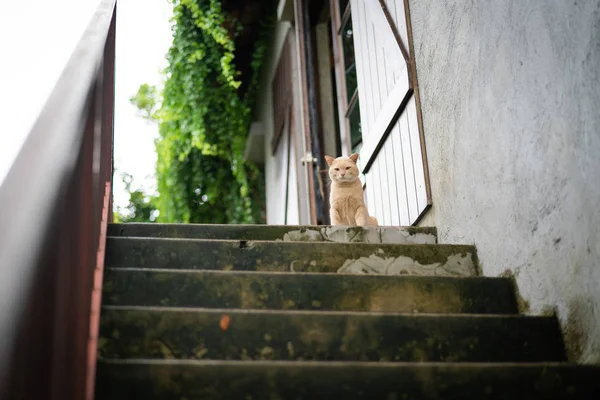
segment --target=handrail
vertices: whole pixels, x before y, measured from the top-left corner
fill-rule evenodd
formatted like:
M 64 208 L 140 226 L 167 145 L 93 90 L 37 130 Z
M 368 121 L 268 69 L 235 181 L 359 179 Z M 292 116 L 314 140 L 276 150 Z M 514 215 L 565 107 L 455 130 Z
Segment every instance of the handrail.
M 114 67 L 116 0 L 100 0 L 96 12 L 73 53 L 0 189 L 0 399 L 71 400 L 92 399 L 95 358 L 103 252 L 107 220 L 111 218 L 112 151 L 114 110 Z

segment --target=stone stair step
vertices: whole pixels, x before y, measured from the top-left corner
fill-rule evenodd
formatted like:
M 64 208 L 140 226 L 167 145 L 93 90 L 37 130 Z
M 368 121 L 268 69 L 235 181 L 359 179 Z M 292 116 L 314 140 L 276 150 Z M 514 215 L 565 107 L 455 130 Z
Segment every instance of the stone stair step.
M 173 400 L 223 400 L 238 399 L 267 400 L 277 399 L 292 400 L 328 400 L 333 399 L 356 400 L 417 400 L 460 400 L 467 399 L 490 400 L 510 400 L 523 399 L 552 400 L 556 399 L 587 400 L 595 398 L 600 391 L 600 368 L 596 366 L 577 366 L 564 363 L 502 364 L 476 363 L 367 363 L 250 361 L 110 360 L 101 360 L 97 367 L 96 400 L 145 400 L 150 399 Z
M 128 224 L 108 224 L 108 236 L 182 238 L 204 239 L 237 240 L 327 241 L 342 242 L 392 243 L 436 244 L 437 240 L 437 231 L 435 227 L 354 227 L 332 226 L 252 225 L 187 224 L 186 224 L 126 223 Z
M 496 315 L 401 314 L 317 311 L 290 311 L 107 306 L 103 308 L 100 327 L 99 356 L 103 358 L 145 358 L 271 360 L 416 361 L 420 362 L 431 361 L 494 361 L 498 362 L 565 361 L 564 347 L 557 320 L 553 317 L 539 317 Z
M 258 309 L 323 310 L 439 313 L 518 313 L 513 284 L 509 278 L 411 276 L 407 275 L 391 276 L 344 274 L 330 274 L 236 271 L 180 270 L 167 270 L 128 268 L 109 268 L 104 271 L 103 304 L 111 305 L 192 307 Z
M 216 240 L 108 237 L 106 246 L 105 267 L 135 267 L 158 268 L 280 271 L 305 272 L 332 272 L 428 275 L 472 276 L 477 274 L 476 250 L 474 246 L 467 245 L 377 244 L 353 243 L 250 241 L 234 241 Z

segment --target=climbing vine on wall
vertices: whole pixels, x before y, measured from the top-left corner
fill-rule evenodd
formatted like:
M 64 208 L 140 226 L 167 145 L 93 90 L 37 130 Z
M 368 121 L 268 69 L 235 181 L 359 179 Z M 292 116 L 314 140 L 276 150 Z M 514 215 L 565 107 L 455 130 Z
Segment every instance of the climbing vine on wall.
M 242 76 L 235 63 L 235 38 L 242 30 L 241 23 L 223 11 L 220 0 L 172 0 L 174 9 L 173 26 L 173 42 L 167 56 L 168 64 L 160 108 L 152 112 L 146 110 L 149 116 L 159 122 L 159 137 L 155 142 L 158 159 L 156 168 L 159 197 L 157 201 L 160 222 L 255 223 L 263 221 L 264 193 L 263 177 L 258 167 L 243 160 L 246 138 L 252 118 L 251 112 L 257 89 L 260 69 L 265 52 L 266 40 L 273 24 L 271 19 L 263 23 L 252 57 L 250 75 L 243 94 L 240 90 Z M 148 108 L 148 98 L 141 102 Z M 142 94 L 147 97 L 148 91 L 146 87 Z

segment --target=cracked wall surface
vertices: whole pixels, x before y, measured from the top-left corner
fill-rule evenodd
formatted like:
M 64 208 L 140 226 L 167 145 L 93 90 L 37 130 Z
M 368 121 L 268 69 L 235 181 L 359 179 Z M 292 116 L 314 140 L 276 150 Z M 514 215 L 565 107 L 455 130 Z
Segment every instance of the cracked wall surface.
M 600 1 L 562 1 L 442 2 L 430 0 L 413 1 L 409 2 L 433 202 L 433 207 L 420 224 L 438 227 L 439 242 L 476 244 L 483 274 L 494 277 L 506 272 L 514 275 L 521 295 L 533 314 L 557 310 L 572 359 L 593 364 L 600 361 L 600 67 Z

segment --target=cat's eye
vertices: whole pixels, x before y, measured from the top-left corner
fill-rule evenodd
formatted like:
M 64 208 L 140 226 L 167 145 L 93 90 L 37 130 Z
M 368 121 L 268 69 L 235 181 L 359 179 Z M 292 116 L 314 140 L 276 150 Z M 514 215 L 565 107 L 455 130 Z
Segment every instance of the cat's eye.
M 334 168 L 335 171 L 339 171 L 339 168 Z
M 346 167 L 346 170 L 349 170 L 350 168 L 351 167 Z

